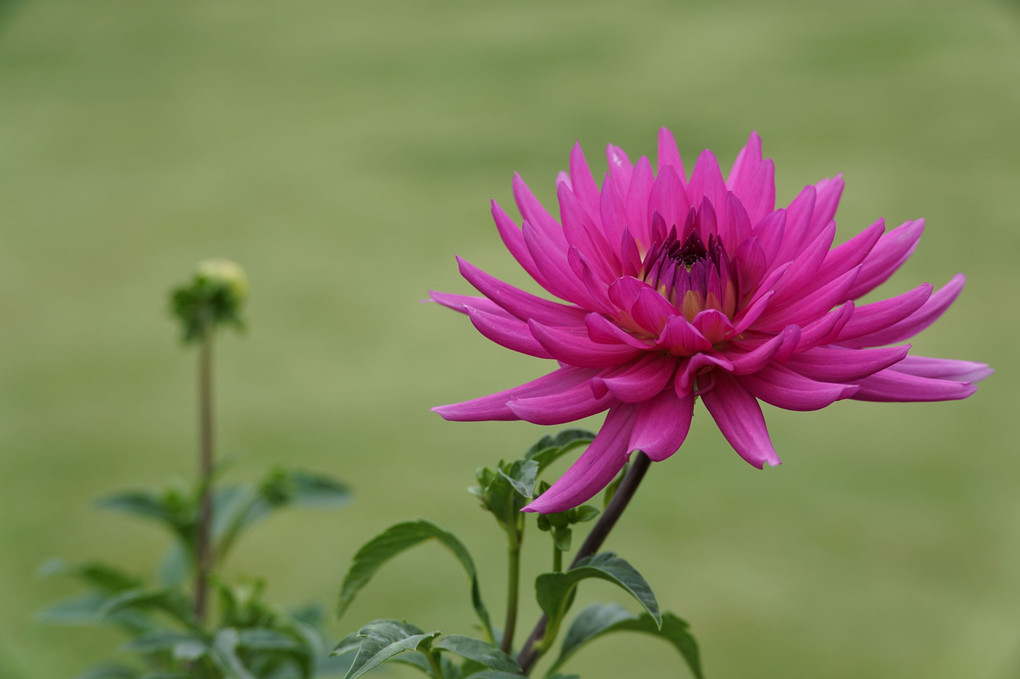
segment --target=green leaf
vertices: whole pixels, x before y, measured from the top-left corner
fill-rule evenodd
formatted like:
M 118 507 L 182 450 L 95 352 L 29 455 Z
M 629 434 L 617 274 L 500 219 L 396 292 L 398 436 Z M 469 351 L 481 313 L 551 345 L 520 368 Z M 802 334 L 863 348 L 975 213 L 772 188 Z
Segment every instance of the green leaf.
M 175 541 L 166 552 L 158 567 L 157 578 L 160 585 L 165 588 L 170 588 L 182 585 L 189 579 L 192 573 L 192 565 L 191 556 L 188 551 L 179 541 Z
M 237 654 L 237 650 L 239 646 L 240 636 L 237 630 L 233 628 L 225 628 L 217 631 L 213 641 L 213 657 L 219 669 L 223 671 L 227 679 L 257 679 L 254 675 L 246 668 Z
M 465 679 L 519 679 L 525 676 L 527 676 L 520 672 L 513 672 L 490 669 L 486 669 L 479 672 L 473 673 L 465 676 Z
M 164 525 L 187 544 L 191 544 L 197 520 L 197 506 L 195 500 L 179 490 L 169 490 L 161 497 L 147 491 L 128 491 L 115 494 L 102 499 L 97 503 L 100 508 L 112 509 L 155 521 Z
M 114 567 L 98 562 L 89 562 L 78 564 L 73 564 L 60 559 L 53 558 L 46 561 L 40 566 L 38 572 L 42 577 L 65 576 L 75 577 L 100 590 L 109 593 L 113 593 L 142 586 L 141 580 Z
M 202 635 L 167 630 L 163 630 L 142 635 L 125 644 L 122 649 L 142 653 L 149 653 L 171 651 L 183 642 L 196 642 L 204 647 L 208 642 Z
M 241 629 L 239 635 L 238 647 L 254 650 L 289 651 L 299 651 L 303 648 L 301 644 L 293 638 L 279 631 L 267 628 Z
M 409 623 L 392 620 L 378 620 L 369 623 L 360 629 L 355 637 L 349 637 L 337 647 L 334 653 L 350 650 L 353 643 L 357 644 L 357 654 L 345 679 L 356 679 L 372 669 L 402 653 L 409 651 L 429 652 L 432 640 L 439 636 L 440 632 L 425 633 L 420 629 Z
M 661 624 L 646 613 L 635 616 L 618 604 L 593 604 L 584 609 L 572 623 L 564 639 L 560 654 L 548 672 L 553 672 L 559 668 L 584 645 L 593 640 L 608 633 L 620 631 L 631 631 L 643 633 L 663 639 L 672 645 L 681 655 L 695 677 L 699 679 L 703 678 L 698 647 L 696 641 L 688 631 L 688 623 L 668 611 L 661 617 Z
M 467 549 L 457 537 L 426 520 L 418 520 L 394 525 L 362 546 L 356 554 L 344 580 L 337 609 L 337 617 L 342 617 L 358 592 L 365 586 L 384 563 L 403 551 L 427 540 L 434 539 L 451 551 L 462 567 L 470 580 L 472 604 L 481 622 L 487 638 L 492 639 L 492 628 L 487 609 L 482 602 L 475 565 Z
M 591 578 L 602 579 L 617 585 L 632 595 L 646 610 L 653 620 L 660 623 L 661 619 L 657 602 L 651 588 L 645 580 L 628 562 L 610 552 L 604 552 L 584 559 L 571 569 L 563 573 L 547 573 L 539 576 L 536 581 L 536 595 L 540 606 L 549 619 L 546 639 L 553 639 L 572 602 L 575 588 L 581 580 Z
M 332 508 L 344 506 L 352 500 L 352 494 L 348 487 L 340 482 L 324 475 L 300 471 L 291 471 L 291 475 L 294 485 L 293 501 L 300 506 L 322 508 Z
M 503 671 L 520 673 L 521 669 L 517 662 L 497 647 L 484 641 L 461 635 L 447 635 L 434 644 L 433 648 L 446 650 L 479 663 L 489 668 Z
M 560 457 L 579 446 L 586 445 L 595 439 L 595 434 L 588 431 L 576 429 L 561 431 L 557 435 L 544 437 L 525 454 L 524 459 L 537 461 L 539 465 L 539 474 Z
M 197 629 L 198 625 L 194 618 L 190 603 L 180 591 L 161 589 L 156 590 L 139 588 L 125 591 L 109 599 L 100 611 L 100 615 L 111 616 L 126 610 L 137 611 L 161 611 L 191 629 Z

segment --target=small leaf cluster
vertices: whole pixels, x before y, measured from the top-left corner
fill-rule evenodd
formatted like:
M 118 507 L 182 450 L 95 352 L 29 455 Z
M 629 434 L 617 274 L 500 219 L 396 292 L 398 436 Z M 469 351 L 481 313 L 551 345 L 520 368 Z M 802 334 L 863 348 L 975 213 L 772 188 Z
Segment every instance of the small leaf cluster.
M 113 565 L 96 562 L 75 564 L 53 559 L 39 569 L 44 576 L 71 576 L 86 586 L 86 592 L 41 611 L 40 618 L 52 623 L 112 626 L 130 639 L 121 649 L 134 656 L 135 661 L 99 666 L 79 679 L 311 679 L 331 667 L 345 669 L 345 663 L 327 659 L 322 610 L 313 606 L 283 612 L 265 601 L 265 583 L 259 579 L 229 582 L 214 573 L 210 583 L 217 600 L 215 619 L 204 623 L 196 617 L 190 586 L 196 567 L 195 545 L 201 490 L 176 487 L 159 492 L 138 490 L 118 493 L 101 500 L 98 505 L 153 522 L 171 535 L 171 545 L 153 580 L 139 577 Z M 324 475 L 275 468 L 257 483 L 221 485 L 213 488 L 214 521 L 212 534 L 217 567 L 245 530 L 275 510 L 291 505 L 341 506 L 351 499 L 346 486 Z
M 346 679 L 355 679 L 388 661 L 414 666 L 433 679 L 508 679 L 530 675 L 532 668 L 524 669 L 513 656 L 512 630 L 515 614 L 508 614 L 507 631 L 495 628 L 480 595 L 479 576 L 468 548 L 452 533 L 428 521 L 418 520 L 395 524 L 368 542 L 357 552 L 343 582 L 337 613 L 342 617 L 354 599 L 386 562 L 412 547 L 433 540 L 452 554 L 469 580 L 471 604 L 478 620 L 482 639 L 424 630 L 406 621 L 374 620 L 347 637 L 334 649 L 333 654 L 350 658 L 351 664 Z M 535 597 L 546 618 L 545 631 L 534 647 L 540 655 L 550 651 L 568 617 L 579 584 L 587 580 L 603 580 L 624 591 L 642 607 L 636 615 L 617 603 L 592 604 L 575 617 L 567 629 L 558 655 L 544 675 L 545 679 L 579 679 L 574 675 L 560 674 L 560 669 L 584 645 L 607 634 L 623 631 L 638 632 L 665 640 L 676 649 L 695 678 L 703 677 L 697 645 L 681 617 L 661 611 L 649 584 L 629 562 L 609 551 L 578 559 L 568 570 L 561 569 L 560 554 L 570 549 L 573 526 L 596 518 L 598 509 L 584 505 L 564 512 L 537 516 L 538 528 L 551 534 L 554 550 L 553 569 L 536 577 L 534 584 Z M 513 574 L 513 560 L 519 551 L 529 515 L 520 510 L 549 486 L 537 479 L 548 466 L 573 449 L 592 442 L 594 434 L 573 429 L 552 437 L 545 437 L 519 459 L 476 471 L 478 485 L 468 489 L 506 534 Z M 507 607 L 517 607 L 512 593 Z M 510 591 L 517 589 L 510 576 Z

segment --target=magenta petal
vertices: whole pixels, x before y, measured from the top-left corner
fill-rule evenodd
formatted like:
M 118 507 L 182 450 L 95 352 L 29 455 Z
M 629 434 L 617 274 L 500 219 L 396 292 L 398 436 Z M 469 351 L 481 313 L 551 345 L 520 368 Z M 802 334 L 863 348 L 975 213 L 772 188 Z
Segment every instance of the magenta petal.
M 613 344 L 597 343 L 591 340 L 583 327 L 576 330 L 556 327 L 548 327 L 531 320 L 529 324 L 532 335 L 550 355 L 563 363 L 586 368 L 603 368 L 616 366 L 638 357 L 643 351 L 626 344 Z
M 458 258 L 461 273 L 465 279 L 488 298 L 513 315 L 523 320 L 534 319 L 552 325 L 568 325 L 583 319 L 586 312 L 581 308 L 559 304 L 538 297 L 514 287 L 482 271 L 465 260 Z
M 755 397 L 775 406 L 794 411 L 813 411 L 827 406 L 836 401 L 852 396 L 857 390 L 856 385 L 836 384 L 816 381 L 803 376 L 781 365 L 775 364 L 767 366 L 757 373 L 745 375 L 739 378 L 741 384 Z
M 637 414 L 630 440 L 629 449 L 642 451 L 654 461 L 664 460 L 679 449 L 687 436 L 692 420 L 694 397 L 680 398 L 670 391 L 665 391 L 653 399 L 637 406 Z
M 796 303 L 776 311 L 769 309 L 757 323 L 756 327 L 766 330 L 772 330 L 780 328 L 791 323 L 804 324 L 815 320 L 836 306 L 847 300 L 847 292 L 854 283 L 859 269 L 855 269 L 850 271 L 803 298 Z
M 639 403 L 654 397 L 664 389 L 672 377 L 677 365 L 676 359 L 658 354 L 648 354 L 628 365 L 605 371 L 591 380 L 592 389 L 596 396 L 601 396 L 608 391 L 617 399 L 626 403 Z
M 548 289 L 556 296 L 587 308 L 591 302 L 590 296 L 583 284 L 568 266 L 564 266 L 566 257 L 548 246 L 548 242 L 543 240 L 542 235 L 528 222 L 523 223 L 523 236 L 528 249 Z
M 673 316 L 666 324 L 655 344 L 658 347 L 668 351 L 673 355 L 682 356 L 688 356 L 700 351 L 710 350 L 713 344 L 709 341 L 682 316 Z
M 587 385 L 591 378 L 598 374 L 597 370 L 563 367 L 540 378 L 504 391 L 459 403 L 431 408 L 445 419 L 455 421 L 510 420 L 520 419 L 507 405 L 511 399 L 535 397 L 568 392 L 579 385 Z
M 741 457 L 750 464 L 760 469 L 767 463 L 772 467 L 781 463 L 771 443 L 761 409 L 756 399 L 734 377 L 716 373 L 712 388 L 701 395 L 706 407 L 726 439 Z
M 880 219 L 854 237 L 829 251 L 819 268 L 813 283 L 815 288 L 841 275 L 862 263 L 882 235 L 885 229 L 884 220 Z M 848 294 L 851 299 L 857 297 L 852 289 Z M 859 286 L 860 276 L 864 274 L 862 266 L 862 272 L 859 276 L 855 288 Z
M 553 358 L 552 354 L 543 347 L 532 334 L 527 323 L 504 313 L 500 315 L 491 313 L 468 307 L 467 312 L 472 323 L 483 336 L 500 345 L 518 352 L 541 358 Z
M 850 293 L 852 298 L 856 298 L 869 292 L 886 280 L 905 262 L 916 248 L 924 228 L 924 219 L 904 223 L 881 237 L 864 261 L 861 274 Z
M 877 346 L 902 342 L 916 335 L 936 321 L 949 307 L 960 293 L 965 282 L 965 276 L 958 274 L 944 286 L 930 296 L 924 304 L 908 317 L 892 325 L 874 332 L 847 340 L 840 339 L 841 344 L 853 347 Z
M 547 513 L 559 512 L 586 502 L 611 482 L 621 470 L 629 457 L 628 446 L 637 411 L 631 406 L 612 408 L 596 437 L 574 464 L 541 496 L 525 507 L 523 511 Z
M 683 184 L 685 181 L 685 173 L 680 155 L 673 134 L 666 128 L 664 127 L 659 129 L 658 138 L 657 168 L 660 175 L 665 167 L 672 167 L 675 172 Z
M 851 318 L 855 310 L 854 303 L 849 301 L 836 309 L 801 327 L 800 338 L 793 353 L 804 352 L 814 347 L 832 343 Z
M 708 351 L 698 353 L 683 361 L 675 376 L 674 389 L 678 396 L 685 397 L 691 393 L 696 379 L 703 368 L 714 367 L 719 368 L 726 372 L 731 372 L 733 367 L 728 358 L 718 352 Z M 705 386 L 699 383 L 699 389 Z
M 630 334 L 602 315 L 597 313 L 590 313 L 585 318 L 585 322 L 590 338 L 596 343 L 614 344 L 623 343 L 638 349 L 649 350 L 654 346 L 649 340 L 642 340 Z
M 570 175 L 572 192 L 578 199 L 591 219 L 595 219 L 599 213 L 601 200 L 598 187 L 593 178 L 579 142 L 573 147 L 570 158 Z
M 554 244 L 558 251 L 565 252 L 567 248 L 567 242 L 560 225 L 546 210 L 532 193 L 520 176 L 515 172 L 513 180 L 513 191 L 516 202 L 523 218 L 542 233 L 544 237 Z
M 429 299 L 455 311 L 467 314 L 466 306 L 496 314 L 509 315 L 505 310 L 485 297 L 463 295 L 450 293 L 445 293 L 429 290 Z
M 635 167 L 630 184 L 630 189 L 625 202 L 628 224 L 632 234 L 639 244 L 646 248 L 651 246 L 650 229 L 651 224 L 649 219 L 648 206 L 655 179 L 650 163 L 646 157 L 642 156 Z
M 517 418 L 539 425 L 557 425 L 585 418 L 608 409 L 616 400 L 610 395 L 595 396 L 589 383 L 581 383 L 570 388 L 550 394 L 511 398 L 507 406 Z
M 715 309 L 708 309 L 698 313 L 692 321 L 692 325 L 712 344 L 720 343 L 734 334 L 734 327 L 726 315 Z
M 678 231 L 683 224 L 691 205 L 688 200 L 683 184 L 673 167 L 667 166 L 661 170 L 653 186 L 648 205 L 648 218 L 650 222 L 656 212 L 665 220 L 667 227 L 676 226 Z
M 725 209 L 726 184 L 723 180 L 716 157 L 712 152 L 706 149 L 699 155 L 694 167 L 687 191 L 687 197 L 691 206 L 701 205 L 702 198 L 707 198 L 716 210 L 718 221 L 725 222 L 726 218 Z
M 893 326 L 917 311 L 931 296 L 933 288 L 930 284 L 925 283 L 911 291 L 892 298 L 857 307 L 848 321 L 839 333 L 835 341 L 851 340 Z
M 861 381 L 859 391 L 851 398 L 863 401 L 898 402 L 924 402 L 963 399 L 973 394 L 977 389 L 977 385 L 970 383 L 924 377 L 899 372 L 890 367 Z
M 757 372 L 774 359 L 781 349 L 796 346 L 800 337 L 800 328 L 794 324 L 783 329 L 780 333 L 750 349 L 742 352 L 732 351 L 726 351 L 725 356 L 731 363 L 733 374 L 740 375 Z
M 762 160 L 762 143 L 758 133 L 752 131 L 747 142 L 737 155 L 726 182 L 727 189 L 742 197 L 749 190 L 750 182 Z
M 855 382 L 902 361 L 909 350 L 909 344 L 904 346 L 874 349 L 852 349 L 820 346 L 794 356 L 787 361 L 786 366 L 806 377 L 825 382 Z
M 973 383 L 983 380 L 995 372 L 986 365 L 978 362 L 947 359 L 932 358 L 920 356 L 908 356 L 894 366 L 896 372 L 923 377 Z

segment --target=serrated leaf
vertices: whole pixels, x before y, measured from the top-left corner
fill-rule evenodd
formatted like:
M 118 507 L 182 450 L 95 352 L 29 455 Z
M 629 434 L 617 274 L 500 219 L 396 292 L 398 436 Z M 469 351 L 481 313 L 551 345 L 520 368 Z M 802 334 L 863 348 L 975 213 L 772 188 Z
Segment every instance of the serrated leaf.
M 492 630 L 488 612 L 482 601 L 474 562 L 466 548 L 456 536 L 425 520 L 395 524 L 368 542 L 359 549 L 344 579 L 337 609 L 337 617 L 342 617 L 356 595 L 371 579 L 379 568 L 390 559 L 409 548 L 428 540 L 434 539 L 451 551 L 462 567 L 470 580 L 472 604 L 488 638 L 492 638 Z
M 484 641 L 461 635 L 446 635 L 434 644 L 433 648 L 446 650 L 479 663 L 489 668 L 502 671 L 520 673 L 521 669 L 517 662 L 497 647 Z
M 356 679 L 372 669 L 402 653 L 409 651 L 429 651 L 432 640 L 439 636 L 440 632 L 425 633 L 419 628 L 409 623 L 392 620 L 376 620 L 362 627 L 354 638 L 358 640 L 356 656 L 345 679 Z M 341 652 L 341 647 L 348 646 L 349 636 L 333 653 Z
M 618 604 L 592 604 L 583 610 L 575 619 L 568 630 L 563 642 L 560 654 L 549 671 L 554 672 L 584 645 L 599 637 L 612 632 L 623 631 L 640 632 L 661 638 L 670 643 L 679 652 L 693 674 L 699 679 L 703 678 L 698 647 L 696 642 L 688 631 L 688 624 L 680 618 L 669 612 L 663 614 L 660 624 L 648 614 L 634 615 Z
M 632 595 L 657 622 L 661 620 L 658 605 L 653 592 L 645 579 L 628 562 L 610 552 L 604 552 L 582 560 L 568 571 L 561 573 L 547 573 L 539 576 L 536 581 L 536 595 L 540 606 L 550 620 L 550 627 L 555 630 L 564 617 L 571 602 L 574 589 L 581 580 L 592 578 L 605 580 L 620 587 Z

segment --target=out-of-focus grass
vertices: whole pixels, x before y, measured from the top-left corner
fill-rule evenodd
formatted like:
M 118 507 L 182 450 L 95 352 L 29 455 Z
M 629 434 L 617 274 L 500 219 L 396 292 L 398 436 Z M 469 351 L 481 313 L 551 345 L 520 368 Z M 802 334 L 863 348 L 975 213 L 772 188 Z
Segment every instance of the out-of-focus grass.
M 452 254 L 523 283 L 488 219 L 490 195 L 510 209 L 510 173 L 517 169 L 546 201 L 575 138 L 596 166 L 606 142 L 651 154 L 658 125 L 671 126 L 686 157 L 709 145 L 727 165 L 752 128 L 777 163 L 780 200 L 789 200 L 802 185 L 843 171 L 848 185 L 838 217 L 844 239 L 880 216 L 894 223 L 925 215 L 929 227 L 918 253 L 885 288 L 894 293 L 965 270 L 970 281 L 957 307 L 914 345 L 920 353 L 990 361 L 999 371 L 970 402 L 917 405 L 841 404 L 817 414 L 767 412 L 784 467 L 758 474 L 730 451 L 702 409 L 684 450 L 654 470 L 611 545 L 645 571 L 664 605 L 692 621 L 711 677 L 1011 677 L 1020 671 L 1020 493 L 1015 438 L 1016 292 L 1020 16 L 1015 4 L 987 2 L 732 3 L 436 3 L 34 2 L 0 6 L 0 292 L 4 350 L 0 356 L 0 677 L 67 677 L 93 659 L 110 656 L 116 639 L 103 633 L 43 627 L 30 614 L 72 588 L 35 580 L 33 570 L 46 556 L 109 557 L 150 569 L 163 545 L 144 526 L 90 509 L 91 500 L 117 487 L 157 485 L 192 472 L 192 358 L 175 343 L 164 294 L 201 257 L 220 254 L 242 261 L 253 282 L 250 337 L 223 341 L 219 369 L 222 447 L 248 453 L 243 475 L 275 460 L 333 472 L 358 489 L 357 503 L 340 513 L 279 516 L 240 546 L 231 572 L 268 576 L 274 601 L 333 600 L 355 547 L 388 524 L 418 515 L 434 519 L 466 537 L 481 562 L 491 608 L 499 610 L 503 558 L 483 516 L 464 492 L 474 467 L 516 454 L 544 432 L 528 424 L 447 425 L 427 408 L 506 387 L 547 367 L 488 344 L 461 317 L 418 302 L 430 288 L 464 292 Z M 406 617 L 423 627 L 470 633 L 465 583 L 439 551 L 424 550 L 385 570 L 333 631 L 345 634 L 370 617 Z M 627 675 L 674 676 L 676 660 L 663 644 L 622 636 L 579 657 L 573 668 L 588 677 Z M 531 568 L 544 566 L 544 536 L 536 537 Z M 614 596 L 595 584 L 584 598 Z

